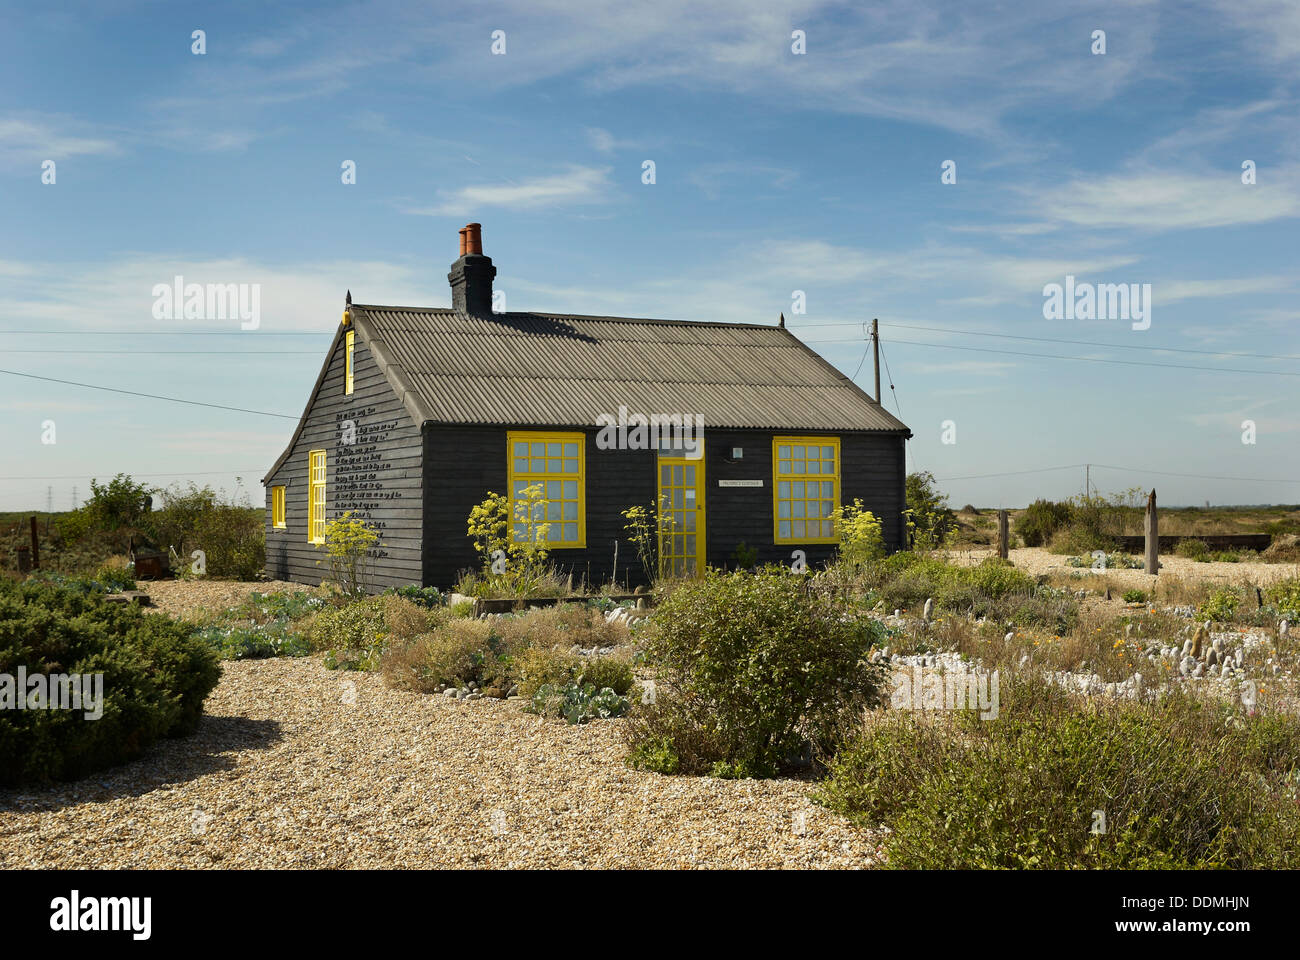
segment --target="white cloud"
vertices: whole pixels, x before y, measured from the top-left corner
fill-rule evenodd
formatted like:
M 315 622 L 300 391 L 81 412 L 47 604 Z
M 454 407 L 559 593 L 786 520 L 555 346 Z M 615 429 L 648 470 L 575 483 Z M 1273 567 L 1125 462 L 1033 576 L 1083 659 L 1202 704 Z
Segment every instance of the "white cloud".
M 27 119 L 11 116 L 0 119 L 0 160 L 6 163 L 37 162 L 48 159 L 58 160 L 80 155 L 111 155 L 121 151 L 116 141 L 102 137 L 79 135 L 69 132 L 68 128 L 73 122 L 62 118 Z
M 1240 179 L 1241 170 L 1228 169 L 1215 173 L 1190 174 L 1171 170 L 1143 170 L 1091 179 L 1077 178 L 1061 185 L 1029 191 L 1031 205 L 1044 220 L 1088 228 L 1117 228 L 1152 232 L 1261 223 L 1300 215 L 1300 167 L 1261 171 L 1257 185 L 1244 185 Z
M 475 215 L 484 208 L 501 207 L 513 210 L 532 210 L 602 202 L 607 191 L 610 168 L 570 165 L 565 172 L 518 181 L 470 186 L 440 193 L 440 200 L 433 207 L 405 209 L 405 213 L 435 216 L 458 216 Z

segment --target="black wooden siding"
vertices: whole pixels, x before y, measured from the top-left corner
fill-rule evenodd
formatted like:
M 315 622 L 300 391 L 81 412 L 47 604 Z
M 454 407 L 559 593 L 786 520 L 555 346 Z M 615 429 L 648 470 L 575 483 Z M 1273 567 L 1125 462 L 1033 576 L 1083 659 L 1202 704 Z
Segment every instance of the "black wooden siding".
M 350 510 L 380 528 L 381 542 L 371 561 L 371 581 L 375 589 L 421 582 L 422 531 L 421 465 L 423 461 L 419 427 L 413 422 L 358 334 L 354 342 L 354 394 L 345 396 L 345 337 L 339 337 L 304 427 L 287 459 L 267 481 L 266 512 L 267 573 L 270 577 L 314 585 L 330 574 L 324 548 L 308 542 L 309 451 L 316 449 L 326 450 L 326 519 L 335 519 Z M 286 488 L 286 528 L 272 527 L 270 486 L 283 484 Z M 356 442 L 350 446 L 341 443 L 347 419 L 356 423 Z
M 706 434 L 706 547 L 708 564 L 734 566 L 731 557 L 741 540 L 758 552 L 759 562 L 789 562 L 795 548 L 804 550 L 811 565 L 830 558 L 835 546 L 826 544 L 790 545 L 774 543 L 772 493 L 772 439 L 773 435 L 838 436 L 841 441 L 841 503 L 850 503 L 856 498 L 883 519 L 886 545 L 892 551 L 903 547 L 905 496 L 904 439 L 899 434 L 821 434 L 799 431 L 741 431 L 709 430 Z M 468 512 L 490 492 L 508 493 L 507 436 L 510 429 L 538 429 L 523 425 L 513 428 L 466 426 L 428 423 L 424 437 L 428 479 L 424 493 L 425 583 L 443 588 L 453 585 L 461 571 L 476 567 L 478 562 L 467 534 Z M 653 451 L 598 450 L 596 428 L 586 428 L 586 549 L 555 549 L 550 557 L 578 582 L 604 583 L 613 571 L 614 541 L 618 541 L 618 580 L 634 585 L 644 580 L 639 562 L 623 528 L 622 510 L 636 504 L 651 505 L 657 493 L 656 456 Z M 762 479 L 762 488 L 719 488 L 719 479 Z M 728 463 L 733 447 L 743 447 L 743 459 Z

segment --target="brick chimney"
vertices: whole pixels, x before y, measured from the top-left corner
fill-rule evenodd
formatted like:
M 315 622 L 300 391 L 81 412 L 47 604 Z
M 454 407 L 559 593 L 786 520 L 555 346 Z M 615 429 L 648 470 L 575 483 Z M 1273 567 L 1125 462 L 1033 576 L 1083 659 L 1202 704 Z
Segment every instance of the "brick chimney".
M 453 263 L 448 277 L 452 290 L 452 305 L 455 310 L 475 316 L 492 316 L 492 286 L 496 271 L 490 258 L 482 254 L 481 223 L 471 223 L 460 231 L 460 258 Z

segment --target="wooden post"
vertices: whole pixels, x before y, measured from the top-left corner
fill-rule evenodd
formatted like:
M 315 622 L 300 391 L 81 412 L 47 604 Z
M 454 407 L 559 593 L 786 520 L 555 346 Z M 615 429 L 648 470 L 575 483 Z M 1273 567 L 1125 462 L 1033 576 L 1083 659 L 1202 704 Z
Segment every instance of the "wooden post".
M 872 324 L 872 339 L 874 355 L 874 373 L 875 399 L 877 403 L 883 406 L 881 394 L 879 345 L 878 319 L 873 319 Z
M 998 554 L 1001 559 L 1008 559 L 1009 551 L 1009 516 L 1008 511 L 1001 508 L 998 512 L 998 538 L 997 542 Z
M 1156 492 L 1153 488 L 1148 498 L 1146 509 L 1144 530 L 1145 536 L 1145 562 L 1144 569 L 1147 574 L 1158 575 L 1159 566 L 1158 527 L 1156 501 Z
M 31 551 L 32 568 L 35 570 L 40 570 L 39 553 L 39 546 L 37 517 L 33 514 L 30 519 Z

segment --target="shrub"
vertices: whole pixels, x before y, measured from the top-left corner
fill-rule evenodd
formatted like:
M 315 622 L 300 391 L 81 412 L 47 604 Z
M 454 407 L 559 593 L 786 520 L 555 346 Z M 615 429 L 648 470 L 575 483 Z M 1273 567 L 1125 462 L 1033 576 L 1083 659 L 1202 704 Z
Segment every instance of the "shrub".
M 905 480 L 905 486 L 908 520 L 914 547 L 921 550 L 934 549 L 941 546 L 955 525 L 955 516 L 947 505 L 947 498 L 936 489 L 937 480 L 932 473 L 925 471 L 908 474 Z
M 982 721 L 967 713 L 946 716 L 911 712 L 869 718 L 857 740 L 837 756 L 819 800 L 861 822 L 889 824 L 888 864 L 901 869 L 987 868 L 1290 868 L 1300 861 L 1300 812 L 1293 795 L 1300 722 L 1288 715 L 1248 717 L 1221 704 L 1176 691 L 1156 702 L 1088 701 L 1047 683 L 1040 677 L 1010 675 L 1001 692 L 1002 710 L 995 720 Z M 1105 813 L 1106 833 L 1091 832 L 1097 809 Z
M 591 683 L 584 684 L 576 682 L 557 687 L 547 684 L 538 689 L 526 708 L 530 712 L 552 717 L 563 717 L 570 724 L 579 724 L 595 718 L 605 719 L 624 715 L 628 707 L 628 701 L 609 688 L 602 689 Z
M 346 596 L 359 597 L 367 592 L 370 552 L 375 547 L 381 545 L 378 530 L 362 518 L 354 517 L 352 510 L 325 524 L 325 547 L 333 581 Z
M 1207 558 L 1210 551 L 1208 545 L 1202 540 L 1193 538 L 1181 539 L 1176 545 L 1174 551 L 1177 556 L 1197 560 L 1202 560 Z
M 431 609 L 443 606 L 446 600 L 443 594 L 434 587 L 424 587 L 414 584 L 409 584 L 395 588 L 389 588 L 384 591 L 384 595 L 396 595 L 426 608 Z
M 618 695 L 626 694 L 633 685 L 634 679 L 630 664 L 626 660 L 616 656 L 583 656 L 559 647 L 534 646 L 524 650 L 518 660 L 517 674 L 520 696 L 531 700 L 542 687 L 560 688 L 573 683 L 581 685 L 592 684 L 598 689 L 611 688 Z
M 681 773 L 702 773 L 725 761 L 750 776 L 768 776 L 796 760 L 807 749 L 829 753 L 858 711 L 877 700 L 882 671 L 865 659 L 872 646 L 884 637 L 884 626 L 874 620 L 845 618 L 842 607 L 806 590 L 802 580 L 782 574 L 708 573 L 702 579 L 681 584 L 662 603 L 652 620 L 645 657 L 657 672 L 656 696 L 628 726 L 634 764 L 668 743 L 676 753 Z
M 1147 595 L 1144 591 L 1136 589 L 1127 590 L 1123 595 L 1123 600 L 1128 603 L 1145 603 L 1147 600 Z
M 843 505 L 837 508 L 834 515 L 835 527 L 839 535 L 839 559 L 855 568 L 863 563 L 883 557 L 885 553 L 881 520 L 864 508 L 862 499 L 855 499 L 851 505 Z
M 371 669 L 377 666 L 385 645 L 387 635 L 383 612 L 384 601 L 379 598 L 367 598 L 319 614 L 311 625 L 310 640 L 313 649 L 326 652 L 325 664 L 331 668 L 360 669 Z
M 1200 618 L 1215 621 L 1229 621 L 1233 619 L 1241 599 L 1237 592 L 1230 588 L 1221 588 L 1212 592 L 1207 600 L 1201 604 L 1199 611 Z
M 1294 619 L 1300 619 L 1300 578 L 1290 578 L 1275 582 L 1264 589 L 1263 594 L 1266 602 L 1275 608 L 1281 615 L 1290 617 Z
M 95 591 L 38 582 L 18 584 L 0 580 L 0 673 L 14 676 L 21 665 L 29 676 L 54 673 L 103 674 L 102 717 L 88 721 L 83 711 L 47 709 L 7 710 L 0 726 L 0 784 L 77 778 L 91 771 L 137 758 L 160 737 L 184 735 L 196 729 L 204 700 L 217 683 L 221 671 L 214 654 L 192 636 L 192 626 L 159 614 L 147 614 L 133 605 L 107 603 Z
M 1067 525 L 1070 519 L 1071 513 L 1069 504 L 1039 499 L 1030 504 L 1026 509 L 1015 521 L 1015 531 L 1021 538 L 1027 547 L 1041 547 L 1048 543 L 1058 530 Z
M 197 549 L 204 552 L 205 575 L 216 578 L 255 579 L 265 567 L 265 538 L 263 513 L 205 486 L 201 488 L 191 482 L 186 489 L 177 483 L 163 493 L 163 506 L 149 515 L 144 522 L 149 535 L 164 549 L 172 547 L 187 565 L 193 551 Z

